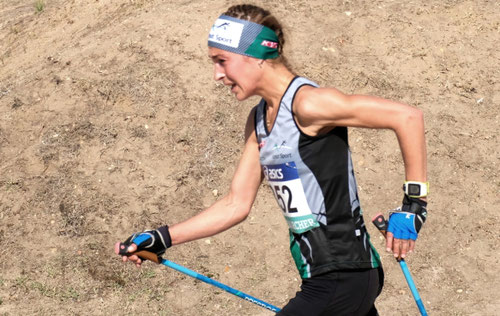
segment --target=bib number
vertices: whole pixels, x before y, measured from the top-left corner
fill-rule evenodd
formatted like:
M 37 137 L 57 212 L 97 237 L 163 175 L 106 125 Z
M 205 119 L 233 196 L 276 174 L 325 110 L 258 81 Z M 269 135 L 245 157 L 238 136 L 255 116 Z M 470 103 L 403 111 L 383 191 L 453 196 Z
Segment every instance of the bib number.
M 319 226 L 307 202 L 302 183 L 298 175 L 297 169 L 294 162 L 275 165 L 265 165 L 263 168 L 265 176 L 283 213 L 291 231 L 295 233 L 302 233 Z
M 291 206 L 292 202 L 292 192 L 288 186 L 284 185 L 280 187 L 279 185 L 274 185 L 273 187 L 273 191 L 278 202 L 282 210 L 286 213 L 294 213 L 298 212 L 297 208 Z

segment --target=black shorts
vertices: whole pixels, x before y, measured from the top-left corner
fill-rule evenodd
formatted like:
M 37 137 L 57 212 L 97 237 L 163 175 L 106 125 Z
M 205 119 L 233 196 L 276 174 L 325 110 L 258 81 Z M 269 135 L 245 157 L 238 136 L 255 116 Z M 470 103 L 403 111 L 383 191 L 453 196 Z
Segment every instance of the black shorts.
M 337 271 L 308 279 L 303 279 L 301 289 L 277 315 L 282 316 L 340 316 L 344 315 L 355 316 L 374 316 L 378 314 L 374 304 L 376 297 L 380 294 L 383 284 L 383 272 L 381 267 L 377 269 L 369 269 L 346 271 Z

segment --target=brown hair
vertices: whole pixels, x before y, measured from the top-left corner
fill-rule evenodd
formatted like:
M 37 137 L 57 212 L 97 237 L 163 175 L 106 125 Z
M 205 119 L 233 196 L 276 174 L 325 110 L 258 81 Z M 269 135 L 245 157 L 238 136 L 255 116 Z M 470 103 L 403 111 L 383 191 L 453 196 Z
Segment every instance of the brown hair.
M 287 68 L 291 69 L 291 68 L 286 58 L 283 54 L 283 47 L 285 43 L 285 38 L 282 25 L 279 22 L 270 12 L 260 7 L 254 5 L 248 4 L 243 4 L 239 5 L 235 5 L 230 7 L 224 14 L 225 15 L 253 22 L 267 27 L 274 31 L 278 37 L 278 47 L 279 57 L 275 59 L 269 60 L 273 62 L 283 63 Z

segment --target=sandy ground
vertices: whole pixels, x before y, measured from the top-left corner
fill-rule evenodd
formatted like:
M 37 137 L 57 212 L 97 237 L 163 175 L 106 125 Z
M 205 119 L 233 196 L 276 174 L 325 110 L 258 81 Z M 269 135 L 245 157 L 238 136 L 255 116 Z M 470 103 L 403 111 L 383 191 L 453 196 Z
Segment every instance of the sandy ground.
M 272 315 L 259 307 L 162 266 L 149 263 L 141 270 L 122 263 L 112 252 L 113 243 L 136 231 L 186 219 L 209 205 L 226 192 L 242 147 L 244 120 L 257 98 L 238 103 L 226 87 L 214 82 L 206 48 L 207 35 L 213 21 L 232 1 L 47 0 L 37 9 L 33 1 L 3 0 L 0 9 L 0 315 L 104 315 L 127 314 L 178 315 Z M 492 0 L 369 1 L 253 1 L 271 9 L 286 27 L 288 38 L 286 53 L 297 73 L 348 93 L 371 94 L 412 104 L 425 112 L 431 189 L 428 220 L 408 263 L 430 315 L 498 315 L 500 299 L 498 211 L 499 199 L 500 25 L 500 2 Z M 167 258 L 280 307 L 296 293 L 300 282 L 288 251 L 288 231 L 270 191 L 263 185 L 251 215 L 243 224 L 217 236 L 169 249 Z M 366 220 L 400 204 L 403 167 L 396 139 L 391 131 L 350 129 L 350 141 Z M 384 250 L 382 237 L 370 226 L 375 246 L 380 250 L 386 273 L 386 286 L 377 304 L 382 315 L 418 315 L 418 311 L 397 264 Z

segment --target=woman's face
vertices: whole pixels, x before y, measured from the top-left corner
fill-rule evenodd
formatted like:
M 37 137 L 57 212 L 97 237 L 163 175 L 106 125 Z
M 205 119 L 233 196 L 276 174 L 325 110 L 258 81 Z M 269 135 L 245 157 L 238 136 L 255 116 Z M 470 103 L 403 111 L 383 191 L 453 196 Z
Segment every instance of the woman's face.
M 214 64 L 214 79 L 217 81 L 222 81 L 223 84 L 231 87 L 231 91 L 239 101 L 244 100 L 251 96 L 258 94 L 258 84 L 262 74 L 262 67 L 258 64 L 263 61 L 258 59 L 242 55 L 225 51 L 214 47 L 209 47 L 209 56 L 212 60 Z

